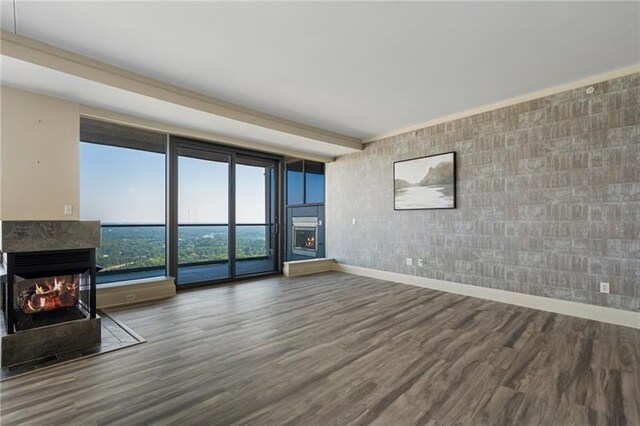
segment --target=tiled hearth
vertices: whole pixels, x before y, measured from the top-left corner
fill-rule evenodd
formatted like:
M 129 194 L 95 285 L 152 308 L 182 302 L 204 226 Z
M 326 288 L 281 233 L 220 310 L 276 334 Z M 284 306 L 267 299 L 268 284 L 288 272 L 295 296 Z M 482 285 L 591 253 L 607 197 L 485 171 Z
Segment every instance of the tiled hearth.
M 100 312 L 100 322 L 101 342 L 93 346 L 65 352 L 48 356 L 34 361 L 0 369 L 0 381 L 7 380 L 30 373 L 62 364 L 106 353 L 136 345 L 146 342 L 144 338 L 136 333 L 121 322 L 113 318 L 106 313 Z M 0 316 L 0 326 L 5 327 L 2 319 Z

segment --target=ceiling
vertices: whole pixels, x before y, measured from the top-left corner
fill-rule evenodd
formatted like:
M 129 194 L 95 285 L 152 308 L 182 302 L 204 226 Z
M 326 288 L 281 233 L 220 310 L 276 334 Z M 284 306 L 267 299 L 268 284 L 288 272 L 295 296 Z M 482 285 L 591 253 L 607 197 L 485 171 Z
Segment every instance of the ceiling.
M 15 5 L 18 34 L 193 91 L 296 122 L 361 139 L 369 139 L 388 132 L 612 70 L 640 63 L 640 3 L 596 2 L 295 2 L 44 2 L 17 0 Z M 3 0 L 2 29 L 14 32 L 13 2 Z
M 167 124 L 196 130 L 222 136 L 236 137 L 254 144 L 253 148 L 271 151 L 293 156 L 300 156 L 321 161 L 329 161 L 334 157 L 356 152 L 357 149 L 294 135 L 260 126 L 245 123 L 159 99 L 79 77 L 9 57 L 2 56 L 2 83 L 14 87 L 76 102 L 80 104 Z M 214 140 L 225 142 L 225 139 L 213 136 Z M 171 134 L 180 133 L 172 129 Z

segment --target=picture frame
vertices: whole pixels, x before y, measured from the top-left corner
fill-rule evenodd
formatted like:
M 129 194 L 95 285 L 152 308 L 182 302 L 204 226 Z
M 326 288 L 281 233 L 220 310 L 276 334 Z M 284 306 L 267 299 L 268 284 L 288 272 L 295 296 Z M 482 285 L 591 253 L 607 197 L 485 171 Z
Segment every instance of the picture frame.
M 456 153 L 452 151 L 443 153 L 403 160 L 394 162 L 393 178 L 394 188 L 394 211 L 409 210 L 431 210 L 456 209 Z

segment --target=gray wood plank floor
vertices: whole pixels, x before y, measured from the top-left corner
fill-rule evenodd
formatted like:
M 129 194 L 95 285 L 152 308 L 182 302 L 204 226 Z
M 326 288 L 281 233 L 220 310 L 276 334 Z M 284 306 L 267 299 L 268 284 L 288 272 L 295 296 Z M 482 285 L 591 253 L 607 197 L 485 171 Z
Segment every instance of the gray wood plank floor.
M 277 277 L 238 284 L 179 293 L 177 298 L 110 312 L 149 341 L 141 345 L 1 383 L 1 424 L 181 424 L 292 424 L 465 425 L 500 424 L 587 425 L 591 424 L 640 425 L 640 330 L 631 329 L 367 278 L 332 272 L 321 275 L 288 279 Z

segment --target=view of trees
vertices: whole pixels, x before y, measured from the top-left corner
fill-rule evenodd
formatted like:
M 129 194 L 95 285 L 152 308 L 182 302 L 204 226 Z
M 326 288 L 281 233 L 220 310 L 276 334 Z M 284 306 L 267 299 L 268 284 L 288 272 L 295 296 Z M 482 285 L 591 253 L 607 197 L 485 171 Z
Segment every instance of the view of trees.
M 165 226 L 137 226 L 133 225 L 124 227 L 106 227 L 102 229 L 102 244 L 97 253 L 97 264 L 105 270 L 113 271 L 147 267 L 164 266 L 165 262 Z M 192 226 L 186 225 L 179 228 L 178 256 L 180 264 L 228 259 L 228 226 Z M 247 258 L 267 255 L 266 250 L 265 226 L 238 226 L 236 240 L 236 258 Z

